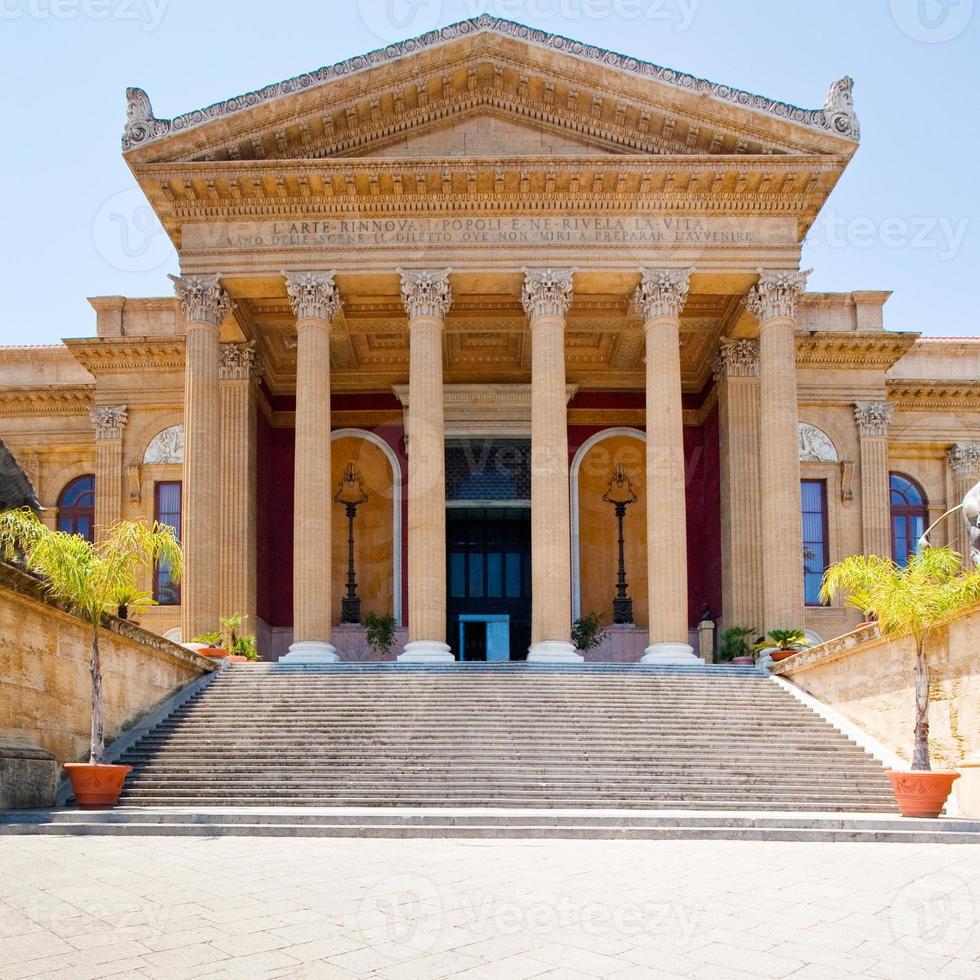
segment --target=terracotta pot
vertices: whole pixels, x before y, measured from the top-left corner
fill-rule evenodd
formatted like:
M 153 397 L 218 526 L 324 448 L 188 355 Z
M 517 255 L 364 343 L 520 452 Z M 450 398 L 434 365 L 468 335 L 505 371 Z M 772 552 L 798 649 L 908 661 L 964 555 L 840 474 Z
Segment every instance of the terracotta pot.
M 767 651 L 774 662 L 780 662 L 796 654 L 798 651 L 794 649 L 771 649 Z
M 954 771 L 889 771 L 894 795 L 902 815 L 906 817 L 938 817 L 951 791 L 953 782 L 961 775 Z
M 221 659 L 228 658 L 230 655 L 228 650 L 224 648 L 214 647 L 206 647 L 199 650 L 198 654 L 216 659 Z
M 64 767 L 78 805 L 82 808 L 94 808 L 113 807 L 117 802 L 126 777 L 132 770 L 132 766 L 125 765 L 77 763 L 66 763 Z
M 746 665 L 750 666 L 754 665 L 755 661 L 754 657 L 746 655 L 747 656 L 738 656 L 729 661 L 732 665 Z
M 248 658 L 240 655 L 229 654 L 228 659 L 229 663 L 240 664 L 249 662 Z

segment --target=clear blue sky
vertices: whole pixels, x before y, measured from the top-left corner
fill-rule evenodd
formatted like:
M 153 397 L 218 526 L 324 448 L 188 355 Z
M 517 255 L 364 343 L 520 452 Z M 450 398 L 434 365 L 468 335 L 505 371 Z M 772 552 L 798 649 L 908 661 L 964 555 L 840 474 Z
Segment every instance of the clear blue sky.
M 119 150 L 127 84 L 147 89 L 158 117 L 170 116 L 486 11 L 806 107 L 822 106 L 828 83 L 847 73 L 856 77 L 856 102 L 863 129 L 862 147 L 832 197 L 804 255 L 813 290 L 893 289 L 885 324 L 935 335 L 980 335 L 974 291 L 980 278 L 980 237 L 976 163 L 980 150 L 980 19 L 971 0 L 699 0 L 348 0 L 0 0 L 0 77 L 4 91 L 0 169 L 5 196 L 0 249 L 0 344 L 53 343 L 59 338 L 94 334 L 94 315 L 84 298 L 96 294 L 169 295 L 166 273 L 177 271 L 176 254 L 148 218 Z

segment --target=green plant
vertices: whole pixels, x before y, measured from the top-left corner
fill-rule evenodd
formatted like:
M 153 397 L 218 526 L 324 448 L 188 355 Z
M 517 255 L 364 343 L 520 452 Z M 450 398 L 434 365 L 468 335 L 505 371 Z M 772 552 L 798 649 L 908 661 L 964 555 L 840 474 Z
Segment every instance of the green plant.
M 116 605 L 118 618 L 128 620 L 131 615 L 136 616 L 141 614 L 147 609 L 158 604 L 150 592 L 137 589 L 134 584 L 127 584 L 122 586 L 114 593 L 113 600 Z
M 378 615 L 372 611 L 367 614 L 365 621 L 367 642 L 372 649 L 381 656 L 389 656 L 395 640 L 396 621 L 394 616 L 390 614 Z
M 101 666 L 99 640 L 103 616 L 118 609 L 117 595 L 126 590 L 134 590 L 138 575 L 161 561 L 166 562 L 177 580 L 182 572 L 182 551 L 171 527 L 155 523 L 149 525 L 134 521 L 122 521 L 106 528 L 99 542 L 94 544 L 79 536 L 48 529 L 29 509 L 0 512 L 0 559 L 8 561 L 18 556 L 24 568 L 41 578 L 51 598 L 86 620 L 92 627 L 91 659 L 90 664 L 92 710 L 90 748 L 90 764 L 102 764 L 105 759 Z
M 250 634 L 236 635 L 230 649 L 232 654 L 238 656 L 242 656 L 251 661 L 257 661 L 259 657 L 256 640 L 255 636 Z
M 228 642 L 229 648 L 233 648 L 238 639 L 238 634 L 244 622 L 244 618 L 240 613 L 236 613 L 231 616 L 219 619 L 222 630 L 229 634 Z
M 758 650 L 771 648 L 774 644 L 781 650 L 800 650 L 806 647 L 808 643 L 805 632 L 799 629 L 774 629 L 767 634 L 767 639 L 755 645 Z
M 737 657 L 753 655 L 753 649 L 749 642 L 749 638 L 756 634 L 756 627 L 749 627 L 731 626 L 721 634 L 718 651 L 718 661 L 730 661 Z
M 575 620 L 572 629 L 572 640 L 578 650 L 586 652 L 600 645 L 607 635 L 607 629 L 603 627 L 600 615 L 595 611 Z
M 958 613 L 980 603 L 980 572 L 964 572 L 960 556 L 949 548 L 926 547 L 903 567 L 881 556 L 852 556 L 830 567 L 825 573 L 820 596 L 827 602 L 845 593 L 847 604 L 874 615 L 882 635 L 894 638 L 911 635 L 915 648 L 914 684 L 916 710 L 912 770 L 927 770 L 931 769 L 928 739 L 929 671 L 925 648 L 931 634 Z
M 218 648 L 222 640 L 222 633 L 219 631 L 209 631 L 198 634 L 193 638 L 193 642 L 201 644 L 211 648 Z

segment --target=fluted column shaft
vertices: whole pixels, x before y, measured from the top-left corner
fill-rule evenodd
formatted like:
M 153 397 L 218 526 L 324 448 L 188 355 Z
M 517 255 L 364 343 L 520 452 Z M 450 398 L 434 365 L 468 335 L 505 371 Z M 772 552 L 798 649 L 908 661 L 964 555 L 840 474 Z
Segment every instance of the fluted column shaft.
M 293 641 L 285 658 L 292 662 L 336 662 L 339 658 L 331 642 L 333 611 L 331 558 L 332 538 L 330 332 L 332 319 L 341 305 L 331 272 L 285 273 L 287 290 L 297 321 L 297 365 L 295 435 L 293 542 Z
M 967 494 L 980 480 L 980 443 L 963 443 L 952 446 L 947 456 L 947 466 L 951 477 L 952 497 L 948 504 L 949 508 L 961 504 Z M 950 517 L 951 522 L 949 536 L 950 545 L 964 558 L 965 564 L 971 571 L 974 567 L 971 556 L 972 548 L 968 526 L 962 513 L 958 512 Z
M 688 629 L 688 575 L 685 460 L 684 452 L 679 331 L 679 317 L 689 290 L 690 270 L 645 270 L 633 301 L 644 317 L 646 377 L 646 455 L 647 555 L 649 602 L 649 643 L 642 661 L 694 660 Z
M 719 394 L 719 431 L 721 499 L 722 614 L 726 628 L 733 625 L 760 628 L 764 618 L 763 607 L 759 441 L 760 409 L 758 371 L 759 341 L 745 339 L 724 344 L 715 361 L 714 372 Z
M 860 464 L 860 489 L 862 505 L 863 551 L 865 555 L 878 555 L 889 559 L 892 555 L 887 431 L 893 408 L 888 402 L 880 403 L 863 402 L 855 404 L 855 419 L 859 432 Z
M 452 661 L 453 655 L 447 643 L 445 454 L 443 371 L 443 345 L 444 319 L 452 301 L 448 270 L 407 270 L 402 273 L 402 297 L 409 319 L 410 350 L 409 407 L 407 422 L 408 460 L 408 644 L 398 660 L 403 663 Z
M 95 475 L 95 515 L 94 537 L 97 542 L 102 539 L 107 529 L 120 520 L 122 501 L 122 438 L 127 419 L 127 406 L 98 406 L 92 409 L 91 416 L 96 432 Z
M 571 580 L 570 501 L 567 430 L 567 397 L 565 363 L 565 316 L 572 297 L 572 270 L 528 270 L 525 279 L 522 301 L 529 320 L 532 377 L 531 396 L 531 540 L 532 592 L 531 643 L 528 659 L 533 662 L 581 662 L 571 641 Z
M 220 405 L 221 480 L 220 501 L 221 524 L 220 543 L 221 568 L 220 605 L 223 615 L 242 614 L 245 618 L 245 631 L 250 633 L 256 630 L 257 604 L 256 572 L 257 560 L 256 518 L 256 435 L 254 349 L 248 344 L 222 344 L 220 351 L 219 391 Z
M 184 553 L 184 573 L 181 590 L 183 642 L 190 642 L 198 634 L 219 629 L 220 615 L 220 554 L 217 539 L 220 522 L 220 501 L 216 462 L 219 458 L 220 423 L 218 378 L 219 366 L 219 325 L 231 309 L 231 304 L 216 275 L 172 277 L 186 320 L 184 419 L 185 447 L 183 494 L 182 542 Z
M 803 562 L 795 337 L 795 313 L 797 296 L 804 290 L 806 275 L 798 272 L 761 273 L 760 283 L 750 292 L 749 305 L 759 320 L 760 342 L 760 452 L 764 614 L 763 629 L 802 628 L 804 611 L 803 586 Z

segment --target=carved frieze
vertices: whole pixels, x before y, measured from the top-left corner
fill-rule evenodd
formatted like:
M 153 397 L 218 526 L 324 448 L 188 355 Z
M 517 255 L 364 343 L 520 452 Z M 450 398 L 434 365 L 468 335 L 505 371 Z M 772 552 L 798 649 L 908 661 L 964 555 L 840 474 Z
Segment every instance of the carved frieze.
M 220 284 L 219 274 L 203 275 L 169 276 L 173 283 L 176 295 L 180 301 L 186 319 L 190 322 L 203 322 L 218 326 L 232 310 L 232 301 Z
M 410 319 L 426 316 L 444 319 L 451 305 L 452 293 L 449 281 L 450 269 L 437 270 L 400 270 L 402 302 Z
M 286 282 L 286 288 L 293 311 L 297 319 L 314 318 L 330 322 L 341 308 L 341 299 L 335 284 L 333 272 L 289 272 L 283 271 Z
M 854 405 L 854 416 L 858 427 L 859 433 L 862 437 L 883 437 L 887 435 L 887 430 L 893 414 L 894 406 L 888 402 L 859 402 Z
M 643 269 L 640 283 L 637 287 L 633 297 L 633 304 L 646 320 L 656 317 L 667 316 L 678 317 L 685 304 L 689 290 L 691 269 L 661 269 L 655 270 Z
M 127 407 L 123 405 L 117 406 L 98 406 L 91 409 L 91 418 L 96 434 L 96 438 L 102 440 L 120 439 L 128 419 Z
M 797 299 L 805 290 L 807 278 L 812 270 L 802 272 L 794 270 L 767 271 L 759 269 L 759 282 L 749 290 L 747 304 L 749 309 L 761 323 L 776 318 L 786 318 L 795 319 Z
M 574 269 L 524 269 L 525 277 L 522 292 L 522 303 L 527 317 L 531 320 L 543 316 L 565 316 L 572 301 Z

